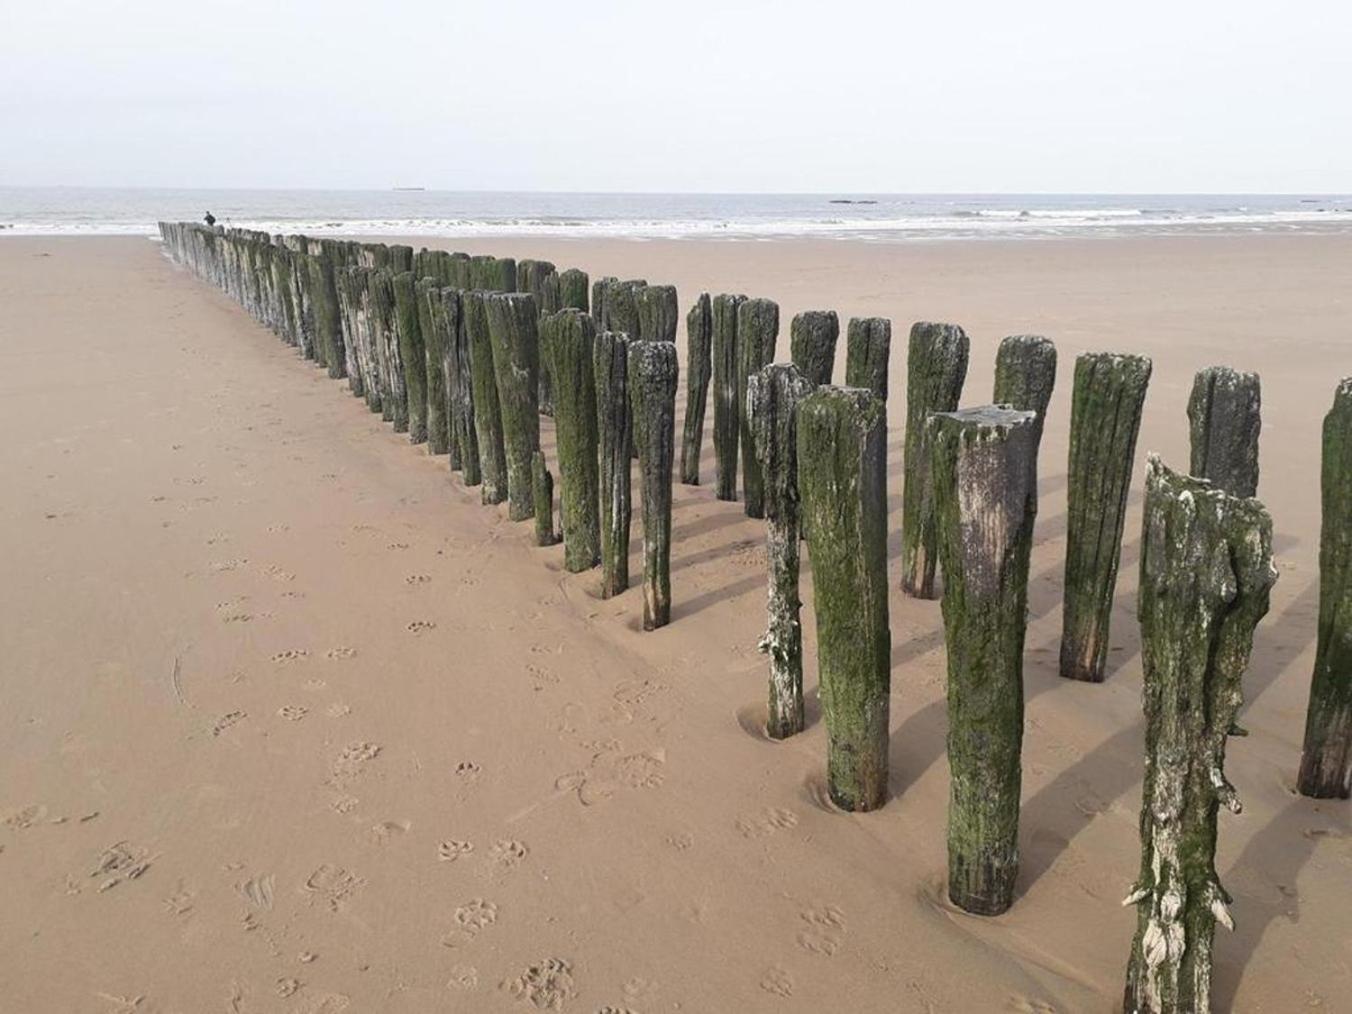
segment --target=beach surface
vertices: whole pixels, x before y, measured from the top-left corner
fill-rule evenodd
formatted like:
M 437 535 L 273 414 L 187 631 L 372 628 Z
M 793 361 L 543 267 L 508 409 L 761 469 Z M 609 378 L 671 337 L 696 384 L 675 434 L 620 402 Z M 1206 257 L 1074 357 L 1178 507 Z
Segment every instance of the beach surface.
M 683 314 L 699 290 L 744 292 L 780 302 L 782 359 L 793 313 L 818 308 L 893 319 L 889 452 L 892 576 L 892 799 L 875 814 L 843 815 L 824 803 L 824 732 L 817 705 L 810 573 L 803 580 L 809 730 L 785 744 L 764 739 L 764 526 L 713 496 L 709 413 L 701 487 L 675 486 L 671 626 L 644 634 L 640 593 L 597 599 L 597 573 L 564 574 L 561 547 L 544 548 L 450 472 L 205 283 L 176 268 L 145 238 L 0 239 L 0 616 L 0 1011 L 152 1014 L 478 1011 L 1093 1012 L 1119 1010 L 1135 914 L 1119 905 L 1137 874 L 1142 748 L 1140 643 L 1134 613 L 1145 453 L 1187 468 L 1186 404 L 1195 369 L 1220 363 L 1263 376 L 1260 498 L 1273 514 L 1279 579 L 1245 679 L 1244 737 L 1230 741 L 1227 769 L 1245 809 L 1222 814 L 1217 865 L 1237 927 L 1217 934 L 1216 1011 L 1342 1010 L 1352 992 L 1352 807 L 1294 795 L 1318 609 L 1319 432 L 1339 377 L 1352 374 L 1352 235 L 1267 235 L 870 244 L 854 241 L 413 240 L 677 285 Z M 1030 579 L 1019 897 L 1008 915 L 988 920 L 955 911 L 945 897 L 945 661 L 939 603 L 909 600 L 897 591 L 906 335 L 913 320 L 956 321 L 973 339 L 964 405 L 989 401 L 998 339 L 1033 331 L 1056 341 L 1061 363 L 1041 449 L 1040 507 Z M 1085 349 L 1144 353 L 1154 358 L 1124 542 L 1106 683 L 1086 686 L 1057 677 L 1072 359 Z M 637 583 L 642 525 L 635 510 L 632 572 Z

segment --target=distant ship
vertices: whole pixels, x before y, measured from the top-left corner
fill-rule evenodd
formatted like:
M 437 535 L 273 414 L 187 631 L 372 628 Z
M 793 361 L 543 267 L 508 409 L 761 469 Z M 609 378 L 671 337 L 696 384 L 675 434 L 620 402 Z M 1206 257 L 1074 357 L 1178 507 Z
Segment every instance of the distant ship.
M 391 189 L 397 192 L 421 192 L 426 190 L 426 188 L 421 186 L 396 186 Z

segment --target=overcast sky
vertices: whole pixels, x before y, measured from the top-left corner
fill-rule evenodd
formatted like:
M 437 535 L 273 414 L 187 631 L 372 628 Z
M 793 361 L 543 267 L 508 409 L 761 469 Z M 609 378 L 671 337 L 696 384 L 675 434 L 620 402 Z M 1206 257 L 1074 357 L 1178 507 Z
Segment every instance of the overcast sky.
M 1183 0 L 1120 2 L 870 2 L 569 0 L 334 2 L 271 0 L 0 0 L 0 184 L 577 190 L 884 192 L 1311 192 L 1352 190 L 1352 3 Z

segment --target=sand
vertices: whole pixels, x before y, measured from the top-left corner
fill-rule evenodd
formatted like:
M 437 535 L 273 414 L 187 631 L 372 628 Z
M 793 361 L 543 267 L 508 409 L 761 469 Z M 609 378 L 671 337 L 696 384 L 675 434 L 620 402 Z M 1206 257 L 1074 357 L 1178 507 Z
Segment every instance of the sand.
M 1135 876 L 1142 740 L 1136 589 L 1142 461 L 1151 449 L 1186 467 L 1186 401 L 1194 369 L 1217 362 L 1263 374 L 1262 498 L 1274 514 L 1280 575 L 1246 681 L 1248 738 L 1232 741 L 1228 768 L 1245 812 L 1222 816 L 1218 864 L 1238 929 L 1217 936 L 1217 1010 L 1344 1010 L 1352 984 L 1352 826 L 1348 806 L 1293 795 L 1317 612 L 1318 430 L 1338 376 L 1350 373 L 1352 236 L 1263 236 L 939 243 L 487 241 L 447 244 L 678 285 L 684 309 L 699 288 L 772 296 L 782 303 L 781 357 L 792 313 L 817 306 L 894 319 L 889 478 L 895 587 L 905 332 L 915 318 L 959 321 L 973 338 L 966 404 L 987 400 L 998 338 L 1035 330 L 1057 341 L 1062 364 L 1046 430 L 1030 595 L 1020 897 L 1008 916 L 986 920 L 955 912 L 944 899 L 944 653 L 938 604 L 893 597 L 892 799 L 879 813 L 843 816 L 822 805 L 824 734 L 815 702 L 814 629 L 806 608 L 810 729 L 784 745 L 759 736 L 767 668 L 754 648 L 764 621 L 763 527 L 712 496 L 713 457 L 706 443 L 703 487 L 675 487 L 672 626 L 643 634 L 638 591 L 599 602 L 593 574 L 565 575 L 560 556 L 469 490 L 217 292 L 170 265 L 146 239 L 0 240 L 0 561 L 0 883 L 0 1010 L 29 1012 L 510 1011 L 557 1004 L 562 1011 L 1111 1011 L 1118 1008 L 1135 915 L 1118 904 Z M 1088 348 L 1130 350 L 1155 357 L 1119 580 L 1108 682 L 1081 686 L 1057 678 L 1071 359 Z

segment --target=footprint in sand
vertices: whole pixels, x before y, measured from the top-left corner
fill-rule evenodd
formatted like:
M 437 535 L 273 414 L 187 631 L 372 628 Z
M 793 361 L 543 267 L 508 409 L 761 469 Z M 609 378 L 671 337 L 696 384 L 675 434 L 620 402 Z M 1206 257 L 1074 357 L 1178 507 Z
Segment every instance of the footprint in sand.
M 335 782 L 339 782 L 356 777 L 368 763 L 377 757 L 382 748 L 377 744 L 363 741 L 351 744 L 344 749 L 332 766 L 332 776 Z
M 532 681 L 533 691 L 540 692 L 550 686 L 557 685 L 560 680 L 559 676 L 551 670 L 545 667 L 533 664 L 527 664 L 526 670 Z
M 405 578 L 406 583 L 411 586 L 415 586 L 428 583 L 432 580 L 431 576 L 426 574 L 412 574 Z
M 476 967 L 465 965 L 456 965 L 451 968 L 447 988 L 459 991 L 470 991 L 478 988 L 478 973 Z
M 760 988 L 766 992 L 785 998 L 792 996 L 794 988 L 794 981 L 790 973 L 781 967 L 773 966 L 764 972 L 759 983 Z
M 806 924 L 796 937 L 799 946 L 809 951 L 831 957 L 838 951 L 843 941 L 845 930 L 845 917 L 843 912 L 838 906 L 826 905 L 807 909 L 800 913 L 800 919 Z
M 799 818 L 791 811 L 783 808 L 768 807 L 751 814 L 745 814 L 737 818 L 735 825 L 740 834 L 744 837 L 751 839 L 768 836 L 782 830 L 791 829 L 797 825 Z
M 222 618 L 222 622 L 227 624 L 249 622 L 254 618 L 252 614 L 240 612 L 228 614 Z
M 451 839 L 441 842 L 438 848 L 438 860 L 446 862 L 453 862 L 464 856 L 473 852 L 473 843 L 462 840 Z
M 442 938 L 442 945 L 452 949 L 463 947 L 473 942 L 482 930 L 494 924 L 497 919 L 498 909 L 495 903 L 476 897 L 455 910 L 454 918 L 457 925 Z
M 4 826 L 17 830 L 25 830 L 45 820 L 49 809 L 43 804 L 33 804 L 7 814 L 3 820 Z
M 325 863 L 314 870 L 304 882 L 303 889 L 313 902 L 321 902 L 333 912 L 339 911 L 350 896 L 366 882 L 342 867 Z
M 307 649 L 288 649 L 276 653 L 271 656 L 270 660 L 273 664 L 282 665 L 302 660 L 308 657 L 309 653 Z
M 408 543 L 404 542 L 392 542 L 388 544 L 387 548 L 391 550 L 406 550 L 410 548 Z
M 220 717 L 213 723 L 212 732 L 213 736 L 219 736 L 226 730 L 238 723 L 242 721 L 247 717 L 247 713 L 242 711 L 232 711 Z
M 356 654 L 356 649 L 344 646 L 337 646 L 326 652 L 326 657 L 331 660 L 348 659 L 353 658 Z
M 236 885 L 236 890 L 256 908 L 267 911 L 273 909 L 275 877 L 271 874 L 260 874 Z
M 248 559 L 238 558 L 214 562 L 210 563 L 208 568 L 211 573 L 217 573 L 228 572 L 243 568 L 248 565 Z
M 486 860 L 486 871 L 489 876 L 511 872 L 521 865 L 529 854 L 529 849 L 524 843 L 514 839 L 504 839 L 496 842 L 493 846 Z
M 149 869 L 152 862 L 147 849 L 131 845 L 128 841 L 121 841 L 103 850 L 89 876 L 100 880 L 97 889 L 98 893 L 102 893 L 116 886 L 120 883 L 137 879 Z
M 194 892 L 185 887 L 181 880 L 177 886 L 175 892 L 163 900 L 162 904 L 165 910 L 171 914 L 177 916 L 185 915 L 192 910 L 195 896 Z
M 406 624 L 406 630 L 414 635 L 418 635 L 436 628 L 435 622 L 422 620 L 416 620 Z
M 388 844 L 395 839 L 401 837 L 411 829 L 411 822 L 404 820 L 402 821 L 383 821 L 372 826 L 371 834 L 376 843 L 382 845 Z
M 351 709 L 349 705 L 340 702 L 336 702 L 331 704 L 327 707 L 325 712 L 328 717 L 333 718 L 339 718 L 347 716 L 351 713 Z
M 576 989 L 572 972 L 572 964 L 569 960 L 560 958 L 549 958 L 531 966 L 519 976 L 502 982 L 501 987 L 515 999 L 528 1004 L 540 1010 L 562 1010 L 565 1004 L 576 997 Z
M 694 844 L 694 835 L 688 832 L 670 834 L 664 839 L 667 845 L 679 851 L 683 851 L 688 849 Z
M 302 983 L 297 979 L 289 977 L 283 977 L 276 980 L 276 991 L 279 996 L 284 998 L 288 998 L 296 994 L 302 986 Z
M 308 713 L 308 709 L 303 706 L 293 705 L 287 705 L 279 709 L 278 714 L 281 718 L 294 722 L 304 719 Z
M 330 806 L 336 813 L 345 814 L 351 813 L 355 809 L 359 802 L 356 797 L 349 795 L 340 795 L 331 800 Z
M 305 690 L 312 692 L 317 692 L 324 689 L 327 685 L 326 681 L 320 678 L 315 677 L 309 679 L 302 685 Z
M 467 785 L 472 784 L 477 781 L 481 774 L 482 769 L 476 762 L 470 761 L 463 761 L 456 765 L 455 773 L 458 778 Z
M 1017 1014 L 1058 1014 L 1057 1009 L 1053 1004 L 1018 995 L 1012 995 L 1007 999 L 1006 1009 Z

